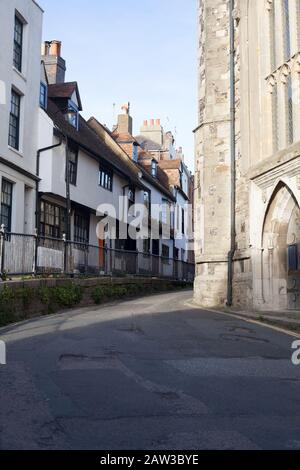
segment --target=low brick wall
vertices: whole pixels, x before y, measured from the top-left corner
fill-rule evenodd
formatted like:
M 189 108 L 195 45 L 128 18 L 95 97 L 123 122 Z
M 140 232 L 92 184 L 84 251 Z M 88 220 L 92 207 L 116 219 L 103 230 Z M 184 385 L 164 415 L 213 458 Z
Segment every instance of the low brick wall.
M 172 291 L 187 288 L 192 288 L 192 283 L 162 279 L 148 278 L 118 278 L 105 277 L 101 278 L 75 279 L 63 278 L 29 279 L 31 280 L 2 282 L 0 285 L 0 326 L 4 326 L 8 324 L 42 315 L 46 315 L 68 309 L 100 304 L 109 301 L 141 296 L 156 293 Z

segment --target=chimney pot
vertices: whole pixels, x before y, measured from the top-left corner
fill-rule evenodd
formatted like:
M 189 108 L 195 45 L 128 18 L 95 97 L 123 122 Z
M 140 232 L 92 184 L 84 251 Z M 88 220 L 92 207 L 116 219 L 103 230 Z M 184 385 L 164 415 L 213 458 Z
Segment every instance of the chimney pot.
M 61 42 L 56 40 L 54 40 L 51 42 L 50 49 L 50 55 L 60 57 L 61 55 Z
M 144 120 L 144 126 L 147 127 L 148 125 L 148 120 Z
M 46 56 L 49 55 L 50 43 L 48 41 L 44 41 L 42 44 L 41 49 L 41 54 L 42 56 Z
M 154 126 L 155 122 L 154 119 L 151 119 L 150 121 L 150 125 L 153 126 Z
M 161 122 L 161 120 L 159 119 L 156 120 L 156 125 L 160 126 Z

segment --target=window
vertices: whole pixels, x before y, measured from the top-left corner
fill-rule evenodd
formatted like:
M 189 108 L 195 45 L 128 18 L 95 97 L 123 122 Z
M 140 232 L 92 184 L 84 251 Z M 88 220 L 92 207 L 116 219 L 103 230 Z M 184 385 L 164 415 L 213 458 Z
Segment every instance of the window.
M 15 15 L 14 36 L 14 47 L 13 60 L 13 64 L 16 69 L 21 72 L 22 70 L 22 58 L 23 36 L 23 24 L 20 19 L 16 16 Z
M 0 221 L 0 225 L 4 224 L 5 228 L 6 231 L 10 232 L 11 230 L 12 207 L 13 184 L 10 182 L 4 179 L 2 179 L 1 196 L 1 206 Z
M 67 118 L 68 122 L 76 129 L 78 130 L 78 122 L 79 122 L 78 118 L 79 114 L 78 112 L 78 108 L 70 99 L 68 103 Z
M 270 42 L 271 72 L 277 69 L 282 62 L 282 57 L 283 53 L 282 42 L 281 38 L 279 38 L 278 31 L 280 26 L 280 22 L 282 21 L 283 33 L 283 42 L 285 45 L 285 24 L 284 15 L 281 11 L 282 0 L 274 0 L 270 6 Z
M 182 210 L 182 218 L 181 222 L 182 228 L 182 233 L 184 236 L 185 232 L 185 212 L 183 207 Z
M 170 209 L 169 204 L 167 200 L 163 199 L 162 202 L 161 220 L 162 223 L 164 224 L 168 224 L 170 219 Z
M 287 85 L 286 97 L 287 115 L 287 141 L 290 146 L 293 143 L 294 139 L 294 135 L 293 104 L 293 99 L 292 80 L 291 75 L 289 75 Z
M 133 160 L 134 162 L 138 162 L 138 146 L 134 144 L 133 145 Z
M 159 256 L 159 240 L 155 239 L 153 239 L 152 242 L 152 254 L 155 256 Z
M 143 239 L 143 253 L 145 254 L 149 254 L 151 250 L 151 241 L 148 237 L 147 239 Z
M 157 176 L 157 164 L 156 160 L 152 160 L 151 167 L 151 174 L 155 179 Z
M 297 0 L 296 5 L 297 23 L 297 34 L 298 42 L 298 50 L 300 50 L 300 0 Z
M 134 188 L 131 188 L 131 186 L 128 190 L 128 208 L 129 210 L 131 206 L 132 207 L 135 203 L 135 192 Z
M 21 98 L 19 94 L 12 90 L 11 95 L 11 105 L 9 125 L 9 135 L 8 144 L 15 149 L 19 150 L 19 142 L 20 120 L 20 106 Z
M 173 205 L 170 208 L 170 225 L 172 230 L 174 230 L 175 226 L 175 209 Z
M 48 108 L 47 107 L 47 87 L 42 81 L 40 84 L 40 100 L 39 98 L 40 106 L 44 109 Z
M 174 246 L 173 257 L 176 261 L 177 260 L 179 259 L 179 249 L 175 247 Z
M 69 183 L 75 186 L 77 181 L 77 177 L 78 157 L 78 150 L 76 149 L 69 148 L 68 151 L 68 159 L 69 179 Z
M 284 38 L 284 59 L 285 61 L 290 59 L 291 55 L 291 42 L 290 19 L 289 4 L 289 0 L 282 0 L 283 6 L 283 22 L 284 22 L 283 26 Z
M 270 45 L 271 65 L 271 70 L 272 72 L 276 69 L 277 65 L 276 48 L 277 46 L 275 28 L 275 5 L 274 2 L 271 6 L 270 15 Z
M 288 271 L 294 271 L 298 270 L 299 263 L 298 260 L 298 245 L 292 245 L 288 246 Z
M 82 243 L 87 244 L 89 243 L 89 226 L 90 220 L 88 215 L 80 213 L 75 212 L 74 219 L 74 241 L 78 243 Z
M 42 236 L 54 238 L 61 238 L 65 230 L 65 209 L 58 206 L 49 202 L 41 201 L 40 208 L 40 233 Z
M 148 214 L 148 218 L 152 217 L 151 216 L 151 195 L 149 191 L 144 191 L 143 199 L 144 205 L 146 209 Z
M 169 260 L 169 252 L 170 250 L 168 246 L 164 244 L 162 246 L 162 257 L 164 258 L 168 258 Z
M 276 83 L 273 88 L 272 99 L 272 122 L 273 142 L 273 149 L 274 153 L 278 151 L 279 145 L 279 138 L 278 117 L 278 109 L 279 111 L 278 102 L 278 86 Z
M 100 167 L 99 172 L 99 185 L 103 188 L 107 190 L 112 192 L 113 184 L 113 172 L 110 170 L 106 168 L 102 167 Z

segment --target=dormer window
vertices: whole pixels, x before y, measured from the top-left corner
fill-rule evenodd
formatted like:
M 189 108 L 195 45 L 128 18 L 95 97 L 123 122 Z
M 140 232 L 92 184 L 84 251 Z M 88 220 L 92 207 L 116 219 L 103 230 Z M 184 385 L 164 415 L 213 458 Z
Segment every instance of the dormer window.
M 135 204 L 135 192 L 134 188 L 130 187 L 128 190 L 128 208 L 129 208 L 133 205 Z
M 68 108 L 67 112 L 66 117 L 70 125 L 72 125 L 77 131 L 78 129 L 78 108 L 74 102 L 70 100 L 69 100 L 68 104 Z
M 133 160 L 134 162 L 138 162 L 138 146 L 135 144 L 133 144 Z
M 47 106 L 47 87 L 45 83 L 41 82 L 40 85 L 40 97 L 39 99 L 40 107 L 46 110 Z
M 152 160 L 151 167 L 151 173 L 152 177 L 156 178 L 157 176 L 157 164 L 156 160 Z

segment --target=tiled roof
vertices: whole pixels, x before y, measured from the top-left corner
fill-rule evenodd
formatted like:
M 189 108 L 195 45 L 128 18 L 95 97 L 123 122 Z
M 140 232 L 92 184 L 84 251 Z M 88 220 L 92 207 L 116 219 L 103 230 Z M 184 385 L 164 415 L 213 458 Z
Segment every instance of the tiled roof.
M 166 174 L 158 167 L 157 178 L 154 178 L 151 173 L 151 163 L 150 165 L 146 162 L 141 161 L 141 162 L 137 163 L 137 165 L 141 170 L 145 179 L 158 189 L 166 196 L 170 199 L 174 201 L 175 201 L 175 198 L 173 194 L 170 190 L 168 182 L 168 178 Z
M 149 139 L 142 135 L 139 135 L 135 137 L 136 140 L 144 150 L 149 151 L 158 151 L 162 150 L 162 147 L 157 143 L 150 139 Z
M 138 187 L 145 188 L 138 175 L 139 171 L 134 165 L 128 165 L 117 155 L 113 151 L 102 139 L 100 139 L 87 123 L 82 116 L 79 115 L 79 125 L 77 130 L 66 120 L 64 115 L 54 101 L 50 98 L 48 101 L 47 113 L 54 123 L 60 130 L 66 136 L 88 152 L 90 153 L 100 162 L 104 161 L 124 176 L 130 180 L 130 182 Z
M 141 150 L 139 153 L 139 162 L 134 165 L 141 170 L 145 179 L 170 199 L 174 200 L 174 197 L 169 187 L 167 175 L 161 170 L 158 167 L 158 173 L 157 178 L 153 178 L 151 171 L 151 165 L 148 164 L 148 159 L 152 160 L 153 156 L 149 153 L 141 148 Z M 119 134 L 115 131 L 112 134 L 113 138 L 120 144 L 134 143 L 134 142 L 138 143 L 136 139 L 129 133 Z
M 177 160 L 160 160 L 158 164 L 161 169 L 178 169 L 178 171 L 181 167 L 181 163 L 182 163 L 180 159 L 175 159 Z
M 78 88 L 77 82 L 66 82 L 68 83 L 53 84 L 49 85 L 48 88 L 48 97 L 51 98 L 66 98 L 70 99 L 72 96 L 74 92 L 76 92 L 78 104 L 79 106 L 79 110 L 82 110 L 82 106 Z
M 134 142 L 138 143 L 134 137 L 128 133 L 119 133 L 115 131 L 112 134 L 113 138 L 119 143 L 134 143 Z

